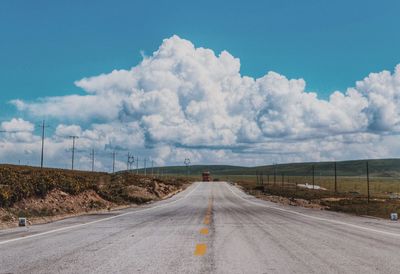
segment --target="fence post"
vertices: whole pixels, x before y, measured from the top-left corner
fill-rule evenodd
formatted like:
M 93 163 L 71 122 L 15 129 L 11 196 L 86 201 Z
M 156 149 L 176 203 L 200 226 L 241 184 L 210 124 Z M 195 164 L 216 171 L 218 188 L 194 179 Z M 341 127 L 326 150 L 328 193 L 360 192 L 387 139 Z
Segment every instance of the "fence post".
M 315 188 L 315 177 L 314 179 L 315 175 L 315 168 L 313 164 L 312 167 L 312 179 L 313 191 Z
M 261 184 L 263 187 L 264 190 L 264 184 L 263 177 L 263 173 L 261 172 L 260 174 L 260 178 Z
M 337 193 L 337 166 L 335 161 L 334 163 L 334 174 L 335 182 L 334 189 L 336 195 Z
M 256 186 L 260 185 L 259 184 L 258 172 L 256 169 Z
M 258 186 L 260 183 L 258 176 L 258 171 L 256 171 L 256 185 Z

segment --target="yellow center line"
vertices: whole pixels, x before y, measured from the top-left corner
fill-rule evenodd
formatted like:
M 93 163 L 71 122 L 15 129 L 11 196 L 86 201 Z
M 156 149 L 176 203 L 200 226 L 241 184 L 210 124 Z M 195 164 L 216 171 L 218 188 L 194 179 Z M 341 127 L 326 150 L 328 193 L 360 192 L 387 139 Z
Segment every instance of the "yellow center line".
M 204 218 L 204 223 L 205 225 L 209 225 L 212 219 L 212 213 L 213 201 L 213 197 L 210 197 L 208 203 L 206 214 Z M 202 256 L 206 254 L 207 246 L 206 244 L 202 243 L 201 244 L 197 244 L 195 249 L 194 254 L 196 256 Z M 209 233 L 209 229 L 207 228 L 203 228 L 200 230 L 200 234 L 204 235 L 208 235 Z
M 202 256 L 206 253 L 207 245 L 205 244 L 197 244 L 196 247 L 194 254 L 196 256 Z

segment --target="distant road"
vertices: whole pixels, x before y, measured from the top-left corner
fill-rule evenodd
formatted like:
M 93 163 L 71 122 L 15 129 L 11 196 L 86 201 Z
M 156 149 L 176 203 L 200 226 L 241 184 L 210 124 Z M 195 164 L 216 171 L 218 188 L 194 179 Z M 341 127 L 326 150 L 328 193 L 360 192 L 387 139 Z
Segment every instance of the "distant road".
M 0 273 L 230 273 L 400 273 L 400 224 L 384 220 L 356 217 L 330 212 L 292 207 L 286 207 L 253 198 L 227 183 L 221 182 L 207 183 L 194 183 L 186 190 L 170 199 L 142 207 L 101 214 L 97 214 L 71 218 L 49 224 L 0 231 Z

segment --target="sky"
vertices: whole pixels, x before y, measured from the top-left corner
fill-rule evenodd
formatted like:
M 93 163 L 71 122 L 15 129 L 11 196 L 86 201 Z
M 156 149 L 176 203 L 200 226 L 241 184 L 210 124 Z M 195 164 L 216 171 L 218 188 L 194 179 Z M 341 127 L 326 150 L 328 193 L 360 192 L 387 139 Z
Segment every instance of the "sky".
M 5 0 L 0 3 L 0 130 L 12 132 L 0 134 L 0 162 L 40 164 L 40 133 L 37 126 L 44 118 L 50 126 L 46 131 L 45 165 L 68 168 L 70 141 L 68 135 L 78 135 L 78 168 L 85 169 L 90 167 L 89 151 L 93 148 L 97 151 L 96 169 L 110 170 L 110 152 L 116 150 L 118 155 L 117 168 L 126 168 L 125 159 L 128 151 L 143 158 L 153 159 L 156 165 L 182 164 L 185 158 L 191 158 L 192 163 L 234 164 L 247 166 L 277 162 L 340 160 L 366 158 L 399 157 L 400 85 L 400 39 L 397 12 L 400 8 L 399 1 L 313 1 L 272 1 L 31 1 Z

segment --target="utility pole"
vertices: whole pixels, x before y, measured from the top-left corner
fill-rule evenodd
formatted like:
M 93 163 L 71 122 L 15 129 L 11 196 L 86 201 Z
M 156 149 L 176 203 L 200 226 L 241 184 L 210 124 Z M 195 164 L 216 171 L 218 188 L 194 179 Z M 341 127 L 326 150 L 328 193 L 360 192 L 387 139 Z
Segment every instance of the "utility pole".
M 116 153 L 117 152 L 113 151 L 113 161 L 112 168 L 113 174 L 115 171 L 115 163 Z
M 259 185 L 259 181 L 258 172 L 257 170 L 255 171 L 256 175 L 256 186 L 258 186 Z
M 95 153 L 94 149 L 92 149 L 91 154 L 90 153 L 92 164 L 92 168 L 91 169 L 93 173 L 94 171 L 94 165 L 95 157 Z
M 135 161 L 135 157 L 128 152 L 127 166 L 127 170 L 131 171 L 130 170 L 132 169 L 132 165 Z
M 137 176 L 139 173 L 139 168 L 138 170 L 139 166 L 139 158 L 137 155 L 136 162 L 136 172 Z
M 75 148 L 75 140 L 80 138 L 77 136 L 70 136 L 68 137 L 72 139 L 72 164 L 71 169 L 74 170 L 74 164 Z
M 316 166 L 312 165 L 312 179 L 313 191 L 315 188 L 315 177 L 314 179 L 315 175 L 315 167 Z
M 334 190 L 336 194 L 337 192 L 337 164 L 338 163 L 334 162 L 334 175 L 335 181 Z
M 147 158 L 144 158 L 144 175 L 146 176 L 147 175 L 146 170 L 146 166 Z
M 45 120 L 42 121 L 42 127 L 41 125 L 42 130 L 42 134 L 41 149 L 41 168 L 43 168 L 44 154 L 44 146 L 45 130 Z
M 187 179 L 189 175 L 189 167 L 190 163 L 191 163 L 189 158 L 185 158 L 184 163 L 186 166 L 186 175 Z
M 151 164 L 151 174 L 153 178 L 154 176 L 154 162 L 152 159 Z
M 274 187 L 276 183 L 276 165 L 278 164 L 274 163 Z

